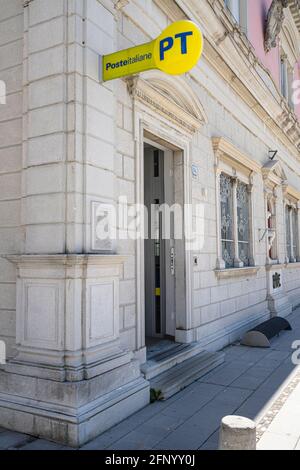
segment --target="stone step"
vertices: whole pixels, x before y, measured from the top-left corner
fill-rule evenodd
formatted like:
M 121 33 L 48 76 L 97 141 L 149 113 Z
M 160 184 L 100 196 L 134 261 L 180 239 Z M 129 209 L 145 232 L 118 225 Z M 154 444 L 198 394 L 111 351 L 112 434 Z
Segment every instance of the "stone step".
M 145 379 L 150 380 L 155 377 L 159 375 L 173 367 L 197 355 L 201 352 L 203 352 L 203 348 L 196 342 L 189 344 L 174 343 L 174 345 L 154 354 L 148 359 L 146 363 L 142 365 L 141 370 L 145 377 Z
M 205 375 L 224 362 L 225 353 L 213 353 L 202 351 L 202 352 L 190 358 L 155 377 L 150 382 L 150 388 L 155 391 L 155 396 L 162 400 L 166 400 L 200 378 Z

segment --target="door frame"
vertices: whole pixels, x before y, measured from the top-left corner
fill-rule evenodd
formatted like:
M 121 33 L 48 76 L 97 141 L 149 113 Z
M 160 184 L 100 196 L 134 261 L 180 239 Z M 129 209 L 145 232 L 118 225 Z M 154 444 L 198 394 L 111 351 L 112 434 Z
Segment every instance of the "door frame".
M 135 148 L 136 170 L 136 204 L 144 204 L 144 144 L 146 141 L 155 147 L 181 153 L 183 162 L 183 204 L 191 204 L 192 200 L 190 172 L 191 139 L 175 127 L 172 122 L 166 122 L 157 114 L 148 108 L 146 114 L 143 109 L 139 109 L 135 105 L 134 114 L 134 126 Z M 175 341 L 182 343 L 192 343 L 195 339 L 194 331 L 192 328 L 192 253 L 186 249 L 187 242 L 185 239 L 184 262 L 184 275 L 185 311 L 178 312 L 176 307 L 176 322 Z M 142 361 L 146 357 L 145 340 L 145 291 L 144 287 L 145 277 L 144 254 L 144 240 L 138 238 L 136 248 L 136 256 L 137 318 L 136 337 L 137 351 L 142 351 L 140 355 Z M 191 222 L 189 219 L 189 214 L 184 209 L 184 222 L 187 227 L 191 227 Z
M 145 247 L 149 249 L 149 254 L 144 253 L 146 282 L 144 283 L 146 293 L 153 298 L 145 300 L 145 307 L 146 337 L 155 338 L 175 338 L 176 322 L 175 300 L 176 288 L 176 275 L 171 273 L 171 264 L 170 260 L 171 252 L 171 246 L 175 250 L 176 244 L 172 237 L 168 240 L 162 238 L 162 232 L 160 232 L 160 283 L 161 333 L 156 333 L 156 316 L 154 312 L 157 299 L 154 293 L 155 289 L 155 262 L 153 258 L 154 246 L 153 241 L 145 240 Z M 144 147 L 144 163 L 146 166 L 144 175 L 150 174 L 150 164 L 147 165 L 147 159 L 150 158 L 150 152 L 153 158 L 156 150 L 159 154 L 160 164 L 160 176 L 159 183 L 155 184 L 154 175 L 148 183 L 144 180 L 144 190 L 147 191 L 147 185 L 149 184 L 149 196 L 153 190 L 153 186 L 159 185 L 160 199 L 160 206 L 164 204 L 175 205 L 175 191 L 174 166 L 176 157 L 174 151 L 169 149 L 163 150 L 163 146 L 159 145 L 154 145 L 150 139 L 145 138 L 144 143 L 149 144 L 149 148 Z M 152 218 L 149 205 L 156 197 L 152 194 L 149 200 L 145 202 L 148 207 L 148 236 L 151 232 L 152 226 Z M 159 212 L 159 218 L 162 223 L 163 215 Z M 181 249 L 183 252 L 182 246 L 183 242 L 181 240 Z

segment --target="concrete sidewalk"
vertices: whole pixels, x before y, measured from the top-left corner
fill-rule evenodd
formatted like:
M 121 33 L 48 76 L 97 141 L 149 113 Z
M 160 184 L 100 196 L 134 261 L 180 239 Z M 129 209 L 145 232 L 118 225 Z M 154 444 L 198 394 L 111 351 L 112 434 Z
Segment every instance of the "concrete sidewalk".
M 271 349 L 256 349 L 235 345 L 225 348 L 226 358 L 225 363 L 166 402 L 157 402 L 148 406 L 83 447 L 84 450 L 106 449 L 121 450 L 148 449 L 185 450 L 215 450 L 218 446 L 218 432 L 221 419 L 224 415 L 237 414 L 254 419 L 257 423 L 258 449 L 300 449 L 300 367 L 292 364 L 291 358 L 293 341 L 300 340 L 300 308 L 289 317 L 293 331 L 283 333 L 277 338 L 273 340 Z M 0 449 L 43 450 L 57 450 L 68 448 L 44 440 L 0 429 Z

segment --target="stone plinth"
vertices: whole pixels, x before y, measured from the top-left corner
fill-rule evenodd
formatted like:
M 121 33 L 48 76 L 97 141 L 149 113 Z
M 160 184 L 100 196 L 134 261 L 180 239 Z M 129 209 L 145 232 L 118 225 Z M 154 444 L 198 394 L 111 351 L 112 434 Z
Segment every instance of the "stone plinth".
M 121 275 L 123 258 L 115 255 L 40 255 L 26 256 L 9 257 L 18 267 L 17 292 L 17 356 L 5 366 L 0 379 L 0 426 L 50 439 L 73 446 L 81 445 L 147 404 L 149 400 L 149 385 L 141 376 L 138 362 L 133 359 L 132 353 L 122 350 L 119 341 L 119 279 Z

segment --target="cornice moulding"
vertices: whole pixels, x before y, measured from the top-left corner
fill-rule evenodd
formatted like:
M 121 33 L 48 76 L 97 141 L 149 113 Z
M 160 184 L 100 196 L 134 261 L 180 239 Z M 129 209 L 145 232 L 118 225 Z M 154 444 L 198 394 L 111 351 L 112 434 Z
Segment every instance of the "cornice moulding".
M 163 10 L 166 15 L 173 21 L 186 20 L 187 18 L 186 14 L 184 12 L 174 1 L 175 0 L 153 0 L 156 5 L 162 10 Z
M 232 88 L 268 127 L 296 159 L 300 159 L 300 124 L 297 118 L 280 94 L 270 74 L 259 61 L 252 46 L 240 29 L 234 24 L 227 13 L 221 0 L 208 0 L 201 5 L 201 12 L 198 4 L 195 0 L 177 1 L 153 0 L 172 21 L 183 19 L 183 13 L 185 19 L 191 19 L 202 25 L 205 38 L 203 57 L 219 75 L 223 77 Z M 197 69 L 190 74 L 197 77 Z M 206 23 L 210 25 L 210 29 L 205 28 Z M 172 11 L 171 2 L 175 5 Z M 270 86 L 265 85 L 267 80 Z M 219 31 L 222 27 L 223 32 Z
M 222 137 L 212 137 L 212 143 L 215 154 L 221 158 L 223 154 L 230 159 L 243 166 L 244 167 L 257 173 L 260 173 L 261 169 L 261 166 L 247 155 L 241 151 L 234 145 L 226 139 Z
M 270 160 L 262 167 L 261 171 L 262 171 L 263 178 L 266 182 L 270 182 L 274 184 L 276 186 L 282 185 L 282 186 L 286 185 L 287 179 L 286 175 L 279 160 Z
M 265 267 L 266 271 L 277 271 L 278 269 L 282 269 L 288 266 L 287 265 L 286 263 L 276 263 L 278 264 L 274 263 L 276 264 L 266 264 Z
M 283 266 L 283 268 L 288 269 L 299 269 L 300 267 L 300 262 L 296 262 L 292 263 L 288 263 Z
M 298 0 L 289 0 L 289 6 L 295 21 L 297 27 L 300 34 L 300 1 Z
M 274 174 L 271 174 L 266 176 L 263 169 L 262 170 L 263 178 L 270 183 L 271 183 L 275 186 L 279 186 L 282 185 L 283 182 L 282 181 L 279 177 Z
M 216 275 L 218 279 L 225 279 L 238 277 L 245 276 L 250 276 L 255 275 L 260 271 L 261 267 L 257 266 L 253 267 L 236 268 L 220 270 L 215 270 L 215 275 Z
M 121 264 L 125 262 L 127 258 L 126 256 L 116 254 L 108 255 L 94 255 L 89 254 L 75 255 L 76 254 L 65 255 L 7 255 L 2 257 L 15 264 L 26 266 L 36 266 L 40 265 L 44 266 L 51 265 L 71 266 L 75 265 L 79 266 L 88 265 L 104 265 Z
M 122 10 L 122 8 L 123 8 L 129 4 L 129 0 L 117 0 L 114 7 L 117 11 Z
M 280 40 L 280 45 L 283 50 L 286 54 L 289 63 L 293 66 L 297 63 L 300 56 L 300 35 L 295 23 L 294 19 L 291 13 L 288 11 L 286 14 L 282 29 L 279 36 Z
M 300 201 L 300 191 L 296 190 L 295 188 L 291 186 L 287 186 L 286 191 L 287 196 L 291 196 L 293 198 L 297 201 Z

